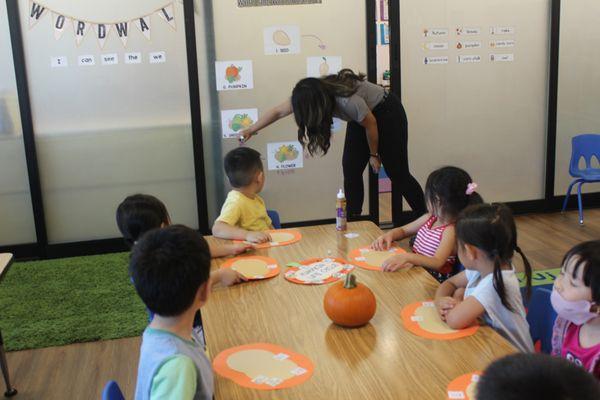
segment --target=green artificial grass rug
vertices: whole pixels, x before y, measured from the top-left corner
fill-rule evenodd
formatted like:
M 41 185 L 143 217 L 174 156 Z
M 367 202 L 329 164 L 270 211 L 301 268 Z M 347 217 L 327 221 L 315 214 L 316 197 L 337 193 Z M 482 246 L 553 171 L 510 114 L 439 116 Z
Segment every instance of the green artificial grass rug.
M 142 332 L 147 323 L 147 316 L 145 308 L 129 279 L 127 270 L 129 253 L 115 253 L 105 255 L 27 262 L 18 262 L 12 265 L 0 285 L 0 326 L 7 351 L 57 346 L 76 343 L 136 336 Z

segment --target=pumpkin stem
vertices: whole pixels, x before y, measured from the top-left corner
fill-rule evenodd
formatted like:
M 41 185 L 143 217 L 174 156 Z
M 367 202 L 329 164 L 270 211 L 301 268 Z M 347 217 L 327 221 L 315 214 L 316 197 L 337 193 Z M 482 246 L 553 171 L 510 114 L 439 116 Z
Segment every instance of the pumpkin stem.
M 345 289 L 352 289 L 357 287 L 355 274 L 350 273 L 346 275 L 344 286 Z

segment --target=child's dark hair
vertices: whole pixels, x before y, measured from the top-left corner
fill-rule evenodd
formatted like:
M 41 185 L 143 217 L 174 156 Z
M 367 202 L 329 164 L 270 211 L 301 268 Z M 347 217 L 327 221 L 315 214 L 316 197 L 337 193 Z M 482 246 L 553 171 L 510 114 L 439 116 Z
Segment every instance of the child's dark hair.
M 450 166 L 446 166 L 433 171 L 429 176 L 426 183 L 425 192 L 425 201 L 435 209 L 439 206 L 441 208 L 435 211 L 439 214 L 455 219 L 462 210 L 470 205 L 483 203 L 483 199 L 478 193 L 469 191 L 469 185 L 473 183 L 471 176 L 461 168 Z
M 209 279 L 211 257 L 208 244 L 202 235 L 190 228 L 180 225 L 174 225 L 169 227 L 152 230 L 144 234 L 133 249 L 130 261 L 129 270 L 137 292 L 150 311 L 162 316 L 176 316 L 181 314 L 191 306 L 197 293 L 198 288 Z
M 567 252 L 562 262 L 563 266 L 575 256 L 577 259 L 572 272 L 573 279 L 577 276 L 580 268 L 583 268 L 582 278 L 585 285 L 591 288 L 592 296 L 592 300 L 596 303 L 600 304 L 600 240 L 594 240 L 581 243 L 577 245 Z
M 260 153 L 253 149 L 246 147 L 239 147 L 229 152 L 225 157 L 224 162 L 225 171 L 231 185 L 235 188 L 239 188 L 247 186 L 252 183 L 256 173 L 263 170 L 263 166 Z
M 163 202 L 153 196 L 144 194 L 136 194 L 126 197 L 119 205 L 116 212 L 116 219 L 118 227 L 126 242 L 130 247 L 146 232 L 152 229 L 158 228 L 169 223 L 169 215 Z
M 488 366 L 481 377 L 476 387 L 476 399 L 481 400 L 528 400 L 533 399 L 556 400 L 595 400 L 600 399 L 600 385 L 593 375 L 589 373 L 584 369 L 565 359 L 542 354 L 515 354 L 497 360 Z
M 494 262 L 493 279 L 493 285 L 500 298 L 502 303 L 508 310 L 515 311 L 506 298 L 506 291 L 501 268 L 503 264 L 510 263 L 516 250 L 523 258 L 528 297 L 530 295 L 532 270 L 528 260 L 522 251 L 517 245 L 517 233 L 516 226 L 512 212 L 505 204 L 481 204 L 468 207 L 459 215 L 455 228 L 457 240 L 459 246 L 466 244 L 472 245 L 485 252 L 488 257 Z

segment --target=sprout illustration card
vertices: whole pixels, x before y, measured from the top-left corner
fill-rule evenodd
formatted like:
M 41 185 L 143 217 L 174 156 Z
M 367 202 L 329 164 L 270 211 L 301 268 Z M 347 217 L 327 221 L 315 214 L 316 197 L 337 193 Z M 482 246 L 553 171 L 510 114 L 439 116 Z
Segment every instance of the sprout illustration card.
M 450 340 L 457 339 L 473 335 L 478 330 L 479 326 L 475 325 L 464 329 L 458 330 L 452 329 L 442 320 L 436 307 L 433 301 L 424 301 L 410 304 L 404 307 L 401 312 L 403 324 L 406 329 L 415 335 L 434 340 Z
M 310 378 L 314 370 L 314 366 L 310 359 L 285 348 L 276 345 L 265 343 L 255 343 L 227 349 L 217 355 L 213 362 L 214 371 L 219 375 L 230 380 L 239 385 L 248 388 L 260 390 L 273 390 L 289 388 L 302 384 Z
M 244 256 L 228 259 L 220 268 L 230 268 L 238 272 L 249 280 L 258 280 L 270 278 L 277 276 L 279 274 L 280 270 L 276 260 L 270 257 L 254 256 Z
M 301 49 L 301 41 L 300 30 L 298 26 L 272 26 L 264 29 L 264 51 L 266 55 L 273 55 L 296 54 L 300 53 Z
M 242 60 L 240 61 L 219 61 L 215 62 L 216 76 L 216 86 L 218 91 L 253 89 L 253 65 L 251 60 Z
M 295 263 L 286 264 L 288 268 L 284 276 L 286 280 L 294 283 L 308 285 L 317 285 L 331 283 L 343 278 L 355 268 L 344 260 L 337 258 L 314 258 Z
M 223 138 L 237 138 L 242 130 L 243 130 L 254 124 L 258 118 L 258 109 L 253 108 L 251 109 L 243 109 L 221 110 L 221 122 Z
M 268 170 L 286 170 L 303 168 L 303 160 L 304 158 L 302 145 L 297 141 L 292 141 L 288 142 L 283 142 L 267 143 Z
M 458 399 L 465 400 L 475 400 L 476 387 L 479 381 L 480 377 L 482 373 L 478 371 L 460 376 L 452 381 L 448 386 L 447 391 L 447 400 L 454 400 Z
M 319 56 L 315 57 L 307 57 L 307 77 L 319 77 L 328 75 L 333 74 L 337 74 L 342 68 L 342 57 L 338 56 Z

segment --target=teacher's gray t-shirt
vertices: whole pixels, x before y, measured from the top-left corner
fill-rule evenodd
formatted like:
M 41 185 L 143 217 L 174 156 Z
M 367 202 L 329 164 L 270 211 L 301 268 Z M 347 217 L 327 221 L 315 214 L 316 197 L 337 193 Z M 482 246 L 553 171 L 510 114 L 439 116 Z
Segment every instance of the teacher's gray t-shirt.
M 332 115 L 345 121 L 351 121 L 362 122 L 369 112 L 383 100 L 385 92 L 384 88 L 380 86 L 367 81 L 362 81 L 357 83 L 356 88 L 357 88 L 356 93 L 349 97 L 336 97 L 336 107 Z

